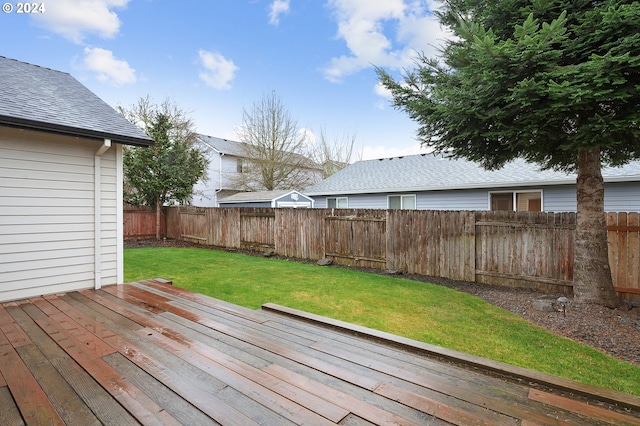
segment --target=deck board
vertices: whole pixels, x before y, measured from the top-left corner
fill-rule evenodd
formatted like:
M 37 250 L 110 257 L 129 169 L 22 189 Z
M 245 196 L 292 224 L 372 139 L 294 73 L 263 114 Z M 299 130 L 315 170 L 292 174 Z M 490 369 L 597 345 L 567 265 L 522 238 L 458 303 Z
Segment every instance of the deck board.
M 32 316 L 42 312 L 33 305 L 27 304 L 20 307 L 14 307 L 6 308 L 30 337 L 51 364 L 55 368 L 74 391 L 76 395 L 77 404 L 84 403 L 99 420 L 102 424 L 123 425 L 137 424 L 136 420 L 95 381 L 91 377 L 87 372 L 72 359 L 39 327 L 25 311 L 33 311 Z M 69 413 L 60 413 L 63 418 Z
M 259 312 L 177 288 L 161 280 L 149 280 L 122 285 L 0 304 L 0 424 L 181 424 L 240 425 L 249 424 L 432 425 L 579 425 L 640 424 L 640 398 L 605 390 L 474 357 L 270 304 Z

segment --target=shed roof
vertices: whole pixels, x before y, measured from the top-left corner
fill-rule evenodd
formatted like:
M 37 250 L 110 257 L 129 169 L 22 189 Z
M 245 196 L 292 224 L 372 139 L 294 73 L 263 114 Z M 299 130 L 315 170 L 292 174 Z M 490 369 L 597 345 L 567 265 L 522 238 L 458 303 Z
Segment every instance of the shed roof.
M 219 203 L 235 203 L 258 202 L 270 202 L 292 193 L 296 193 L 308 199 L 305 195 L 294 190 L 275 190 L 273 191 L 240 192 L 224 198 L 224 199 L 219 200 Z
M 69 74 L 62 72 L 0 56 L 0 125 L 25 128 L 97 139 L 109 139 L 117 143 L 147 146 L 153 144 L 153 140 L 137 127 L 124 118 L 92 92 Z
M 478 164 L 462 159 L 450 159 L 446 155 L 426 154 L 361 161 L 352 164 L 317 184 L 305 189 L 305 194 L 312 196 L 340 194 L 397 192 L 509 187 L 520 186 L 533 186 L 567 184 L 575 184 L 576 175 L 550 170 L 540 170 L 537 165 L 528 163 L 521 159 L 514 160 L 498 170 L 488 171 Z M 634 161 L 621 168 L 604 168 L 602 172 L 606 182 L 640 181 L 640 161 Z

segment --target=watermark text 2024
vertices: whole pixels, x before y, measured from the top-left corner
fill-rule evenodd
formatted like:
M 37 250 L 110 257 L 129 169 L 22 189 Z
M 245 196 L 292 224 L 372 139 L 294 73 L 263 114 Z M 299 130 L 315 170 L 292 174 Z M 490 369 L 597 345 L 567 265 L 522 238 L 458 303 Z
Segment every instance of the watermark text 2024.
M 19 14 L 40 14 L 45 13 L 46 9 L 44 3 L 11 3 L 7 2 L 2 4 L 2 11 L 6 14 L 14 13 Z

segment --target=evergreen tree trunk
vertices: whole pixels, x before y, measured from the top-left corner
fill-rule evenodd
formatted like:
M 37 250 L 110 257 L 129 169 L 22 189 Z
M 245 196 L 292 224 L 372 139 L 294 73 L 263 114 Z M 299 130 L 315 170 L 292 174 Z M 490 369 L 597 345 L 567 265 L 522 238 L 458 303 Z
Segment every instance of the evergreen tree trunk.
M 596 148 L 588 151 L 579 152 L 578 165 L 577 188 L 577 218 L 574 263 L 574 296 L 576 302 L 600 304 L 612 308 L 618 306 L 619 301 L 613 285 L 609 263 L 608 254 L 606 223 L 604 211 L 604 183 L 601 171 L 600 149 Z

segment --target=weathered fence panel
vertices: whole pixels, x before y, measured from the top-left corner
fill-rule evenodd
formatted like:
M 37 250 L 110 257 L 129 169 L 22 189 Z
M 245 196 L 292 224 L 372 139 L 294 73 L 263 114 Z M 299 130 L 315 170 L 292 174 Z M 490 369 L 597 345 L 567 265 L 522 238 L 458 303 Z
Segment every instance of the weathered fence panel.
M 384 210 L 370 210 L 368 214 L 354 215 L 330 215 L 325 217 L 325 232 L 324 236 L 325 256 L 332 259 L 339 264 L 382 269 L 386 269 L 386 215 Z
M 319 260 L 324 257 L 324 235 L 325 217 L 330 210 L 312 209 L 282 209 L 277 211 L 275 222 L 275 249 L 277 254 L 288 257 L 303 259 Z
M 180 239 L 200 244 L 209 244 L 209 231 L 210 227 L 207 219 L 206 208 L 201 207 L 183 206 L 177 207 L 179 217 L 178 220 Z
M 242 249 L 264 252 L 275 250 L 275 218 L 276 214 L 273 208 L 242 208 L 240 214 L 240 244 Z
M 151 207 L 139 206 L 125 206 L 123 213 L 123 234 L 124 238 L 130 238 L 147 239 L 156 237 L 156 212 Z M 160 236 L 166 236 L 166 209 L 161 210 L 160 227 Z
M 475 232 L 476 236 L 476 282 L 521 287 L 532 287 L 543 290 L 568 293 L 572 290 L 573 276 L 573 256 L 575 240 L 575 213 L 495 212 L 476 212 Z
M 607 221 L 609 257 L 613 281 L 618 294 L 625 299 L 636 300 L 640 300 L 640 222 L 639 213 L 635 212 L 629 213 L 607 213 Z
M 207 211 L 207 221 L 209 229 L 208 244 L 215 246 L 237 249 L 241 247 L 240 224 L 241 209 L 235 208 L 213 209 L 209 208 Z
M 407 273 L 434 276 L 446 277 L 457 280 L 473 281 L 475 277 L 475 218 L 473 212 L 466 211 L 388 210 L 387 215 L 387 268 L 394 270 L 399 270 Z

